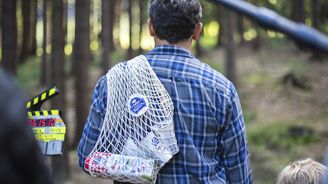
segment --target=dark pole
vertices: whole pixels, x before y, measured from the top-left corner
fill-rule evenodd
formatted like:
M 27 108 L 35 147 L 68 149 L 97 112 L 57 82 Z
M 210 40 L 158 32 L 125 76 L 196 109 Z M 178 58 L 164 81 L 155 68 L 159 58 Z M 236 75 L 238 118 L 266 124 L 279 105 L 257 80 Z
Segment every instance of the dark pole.
M 220 4 L 230 9 L 245 15 L 246 16 L 255 21 L 263 27 L 277 31 L 283 33 L 287 35 L 293 39 L 303 43 L 307 45 L 318 49 L 324 52 L 328 53 L 328 37 L 322 33 L 312 28 L 301 23 L 297 23 L 290 20 L 281 16 L 275 12 L 266 8 L 261 7 L 257 7 L 251 4 L 241 0 L 211 0 L 216 3 Z

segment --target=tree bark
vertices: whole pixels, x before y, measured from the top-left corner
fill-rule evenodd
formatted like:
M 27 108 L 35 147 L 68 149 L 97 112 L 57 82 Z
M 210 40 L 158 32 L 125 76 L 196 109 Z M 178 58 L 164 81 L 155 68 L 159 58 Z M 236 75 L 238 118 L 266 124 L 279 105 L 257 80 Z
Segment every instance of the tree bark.
M 216 46 L 217 48 L 223 45 L 223 41 L 225 24 L 225 20 L 223 14 L 223 8 L 218 6 L 217 8 L 216 6 L 216 14 L 215 12 L 216 19 L 219 24 L 219 28 L 218 33 L 217 42 Z
M 256 51 L 260 49 L 261 45 L 261 37 L 260 28 L 258 24 L 254 22 L 252 23 L 254 27 L 254 28 L 256 31 L 257 36 L 256 37 L 253 43 L 253 49 Z M 254 4 L 256 5 L 258 4 L 258 0 L 254 0 Z
M 76 121 L 75 138 L 73 146 L 76 147 L 79 142 L 83 129 L 85 121 L 87 117 L 88 113 L 88 108 L 89 110 L 88 103 L 89 95 L 88 84 L 89 78 L 88 71 L 90 59 L 90 51 L 89 47 L 90 43 L 90 29 L 89 25 L 90 5 L 90 0 L 78 0 L 75 5 L 76 7 L 75 14 L 76 12 L 75 19 L 76 25 L 75 30 L 74 53 L 74 66 L 76 67 L 75 74 L 75 96 L 76 98 L 75 103 Z
M 305 15 L 304 4 L 304 0 L 292 0 L 292 19 L 297 22 L 304 23 L 305 21 Z
M 143 0 L 139 0 L 139 54 L 142 54 L 143 51 L 141 46 L 142 38 L 143 29 L 144 21 L 144 11 L 145 1 Z
M 20 59 L 19 57 L 20 62 L 18 63 L 23 63 L 25 60 L 27 56 L 30 51 L 31 47 L 31 8 L 31 0 L 22 0 L 22 8 L 23 26 L 23 36 L 22 49 L 20 55 Z
M 253 49 L 256 51 L 260 49 L 261 45 L 261 38 L 260 27 L 255 23 L 253 23 L 254 27 L 254 28 L 256 31 L 257 35 L 253 43 Z
M 47 0 L 43 0 L 43 13 L 42 11 L 43 19 L 43 38 L 42 49 L 43 51 L 42 56 L 40 76 L 40 82 L 41 86 L 46 86 L 48 82 L 47 69 L 47 54 L 46 50 L 47 44 L 47 36 L 48 38 L 47 30 L 48 32 L 47 26 L 48 22 L 47 20 L 48 4 Z
M 115 19 L 115 12 L 116 0 L 109 0 L 109 9 L 110 7 L 109 22 L 109 51 L 111 52 L 115 50 L 113 34 Z M 109 66 L 111 67 L 111 62 Z
M 320 16 L 319 18 L 320 13 L 320 9 L 318 0 L 311 0 L 312 17 L 312 26 L 317 29 L 320 29 Z
M 129 24 L 129 42 L 128 55 L 128 59 L 132 59 L 133 55 L 132 42 L 133 39 L 132 38 L 133 34 L 132 36 L 132 24 L 133 26 L 132 18 L 133 14 L 132 16 L 132 0 L 128 0 L 128 8 Z
M 37 44 L 36 35 L 37 18 L 38 14 L 37 16 L 38 9 L 37 8 L 38 4 L 38 0 L 32 0 L 32 12 L 31 17 L 32 15 L 31 20 L 31 46 L 30 50 L 29 55 L 35 55 L 36 53 Z
M 120 32 L 120 20 L 121 10 L 122 12 L 121 8 L 122 2 L 121 0 L 114 0 L 115 3 L 114 8 L 114 18 L 113 29 L 116 25 L 117 32 Z M 113 42 L 115 43 L 119 43 L 119 35 L 115 37 L 113 37 Z M 117 44 L 116 47 L 120 46 L 120 44 Z M 116 49 L 115 46 L 114 49 Z
M 103 74 L 105 74 L 109 67 L 109 61 L 110 57 L 109 50 L 109 36 L 110 32 L 109 28 L 110 10 L 110 5 L 109 0 L 102 0 L 102 27 L 101 34 L 102 52 L 102 60 Z
M 17 25 L 16 8 L 16 4 L 17 4 L 16 0 L 3 0 L 2 3 L 2 14 L 3 12 L 2 21 L 2 60 L 1 64 L 5 70 L 13 75 L 16 75 L 17 50 Z
M 56 98 L 52 100 L 52 108 L 59 109 L 63 112 L 65 112 L 65 90 L 66 92 L 65 83 L 65 74 L 64 70 L 65 62 L 64 48 L 65 44 L 65 37 L 63 23 L 64 4 L 63 0 L 57 0 L 52 2 L 52 43 L 51 66 L 51 83 L 55 86 L 61 91 L 61 95 Z M 68 142 L 66 138 L 64 149 L 64 157 L 52 157 L 52 169 L 54 178 L 56 183 L 63 183 L 64 179 L 69 177 L 69 165 L 67 149 L 67 144 Z M 65 120 L 65 116 L 61 117 Z
M 237 24 L 238 32 L 240 39 L 240 43 L 241 45 L 245 43 L 244 36 L 243 37 L 244 33 L 244 20 L 242 14 L 238 14 L 237 19 Z
M 102 30 L 101 34 L 102 52 L 102 60 L 103 74 L 107 73 L 108 70 L 111 66 L 111 61 L 110 54 L 113 50 L 114 46 L 113 41 L 113 34 L 114 14 L 114 0 L 102 0 Z
M 227 10 L 224 11 L 226 11 L 227 25 L 226 23 L 227 29 L 227 34 L 226 59 L 226 73 L 227 77 L 233 84 L 238 85 L 236 84 L 237 80 L 236 68 L 235 59 L 235 47 L 233 34 L 234 32 L 234 21 L 235 16 L 234 15 L 231 11 Z

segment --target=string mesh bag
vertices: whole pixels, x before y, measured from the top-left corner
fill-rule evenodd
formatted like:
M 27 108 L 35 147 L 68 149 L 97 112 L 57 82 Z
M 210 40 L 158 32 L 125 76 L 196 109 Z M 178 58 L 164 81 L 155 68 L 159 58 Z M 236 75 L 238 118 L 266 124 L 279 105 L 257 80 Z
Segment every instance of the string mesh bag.
M 169 95 L 144 56 L 139 56 L 129 61 L 115 65 L 107 74 L 107 84 L 108 88 L 107 109 L 100 134 L 96 143 L 93 149 L 85 161 L 84 167 L 93 177 L 109 178 L 115 181 L 134 183 L 155 183 L 157 174 L 162 167 L 179 151 L 174 131 L 173 116 L 173 104 Z

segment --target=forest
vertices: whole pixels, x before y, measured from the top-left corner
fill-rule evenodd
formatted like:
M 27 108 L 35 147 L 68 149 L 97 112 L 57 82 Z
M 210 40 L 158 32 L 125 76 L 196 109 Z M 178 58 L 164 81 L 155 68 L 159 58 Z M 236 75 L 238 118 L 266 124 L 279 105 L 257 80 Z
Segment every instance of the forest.
M 52 86 L 56 86 L 61 94 L 44 105 L 45 109 L 60 109 L 63 113 L 63 118 L 68 128 L 65 144 L 65 151 L 62 157 L 45 157 L 56 183 L 108 183 L 88 176 L 78 168 L 76 151 L 90 107 L 92 92 L 98 79 L 113 66 L 118 63 L 146 53 L 154 47 L 153 39 L 149 34 L 147 25 L 148 13 L 148 0 L 1 0 L 0 5 L 1 39 L 0 66 L 14 77 L 17 83 L 29 99 Z M 209 0 L 201 0 L 203 11 L 202 21 L 204 26 L 199 40 L 193 43 L 193 53 L 203 61 L 223 74 L 237 86 L 242 104 L 250 150 L 255 183 L 263 184 L 274 183 L 279 172 L 290 162 L 298 159 L 310 157 L 323 163 L 328 140 L 328 60 L 327 53 L 312 48 L 282 33 L 262 27 L 246 16 Z M 328 0 L 244 0 L 254 5 L 268 8 L 293 21 L 316 29 L 326 35 L 328 34 Z

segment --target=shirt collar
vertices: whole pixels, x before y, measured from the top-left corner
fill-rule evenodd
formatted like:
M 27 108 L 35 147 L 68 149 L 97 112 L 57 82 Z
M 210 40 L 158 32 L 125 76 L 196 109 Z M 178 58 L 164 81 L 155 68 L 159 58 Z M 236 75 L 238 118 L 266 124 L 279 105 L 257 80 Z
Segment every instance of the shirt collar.
M 157 46 L 148 53 L 146 54 L 149 55 L 173 55 L 185 57 L 192 58 L 194 58 L 194 55 L 188 50 L 184 48 L 176 46 L 177 45 L 161 45 Z

